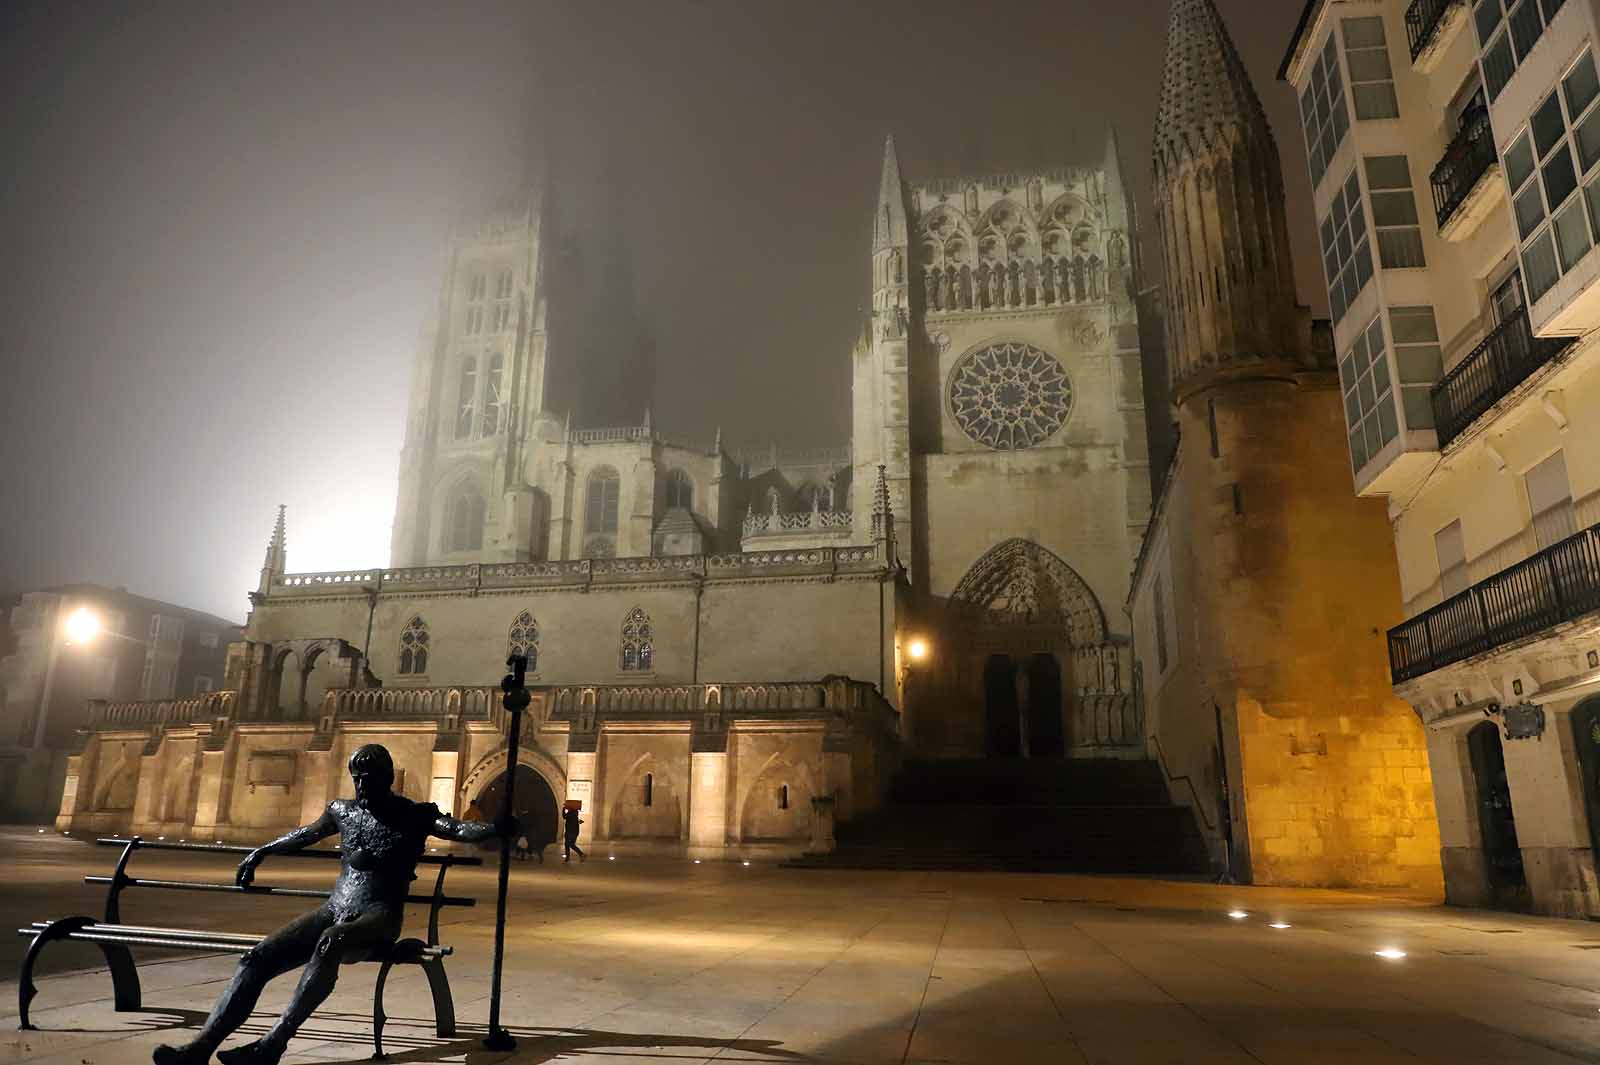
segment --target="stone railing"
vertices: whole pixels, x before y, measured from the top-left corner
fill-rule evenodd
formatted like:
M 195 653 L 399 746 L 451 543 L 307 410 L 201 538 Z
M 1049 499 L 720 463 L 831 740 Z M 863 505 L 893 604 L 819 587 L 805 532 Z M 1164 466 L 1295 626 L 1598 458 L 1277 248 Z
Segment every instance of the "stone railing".
M 278 575 L 272 579 L 268 598 L 364 595 L 370 593 L 425 590 L 473 592 L 483 588 L 546 588 L 589 589 L 647 581 L 692 583 L 701 580 L 734 580 L 748 576 L 767 576 L 780 569 L 792 575 L 854 573 L 864 574 L 884 570 L 875 547 L 829 547 L 799 550 L 751 551 L 720 555 L 650 556 L 546 562 L 518 562 Z M 810 527 L 849 531 L 849 512 L 822 512 L 822 523 Z M 816 513 L 793 516 L 814 518 Z
M 343 719 L 381 719 L 405 716 L 418 717 L 435 717 L 456 716 L 478 718 L 490 716 L 494 708 L 500 706 L 501 690 L 493 686 L 331 689 L 324 696 L 322 716 Z
M 182 699 L 113 702 L 89 700 L 88 728 L 99 731 L 111 731 L 123 728 L 142 728 L 154 725 L 204 723 L 232 715 L 237 697 L 237 691 L 222 690 Z
M 748 512 L 743 521 L 743 536 L 747 538 L 764 535 L 780 535 L 798 532 L 816 531 L 823 532 L 849 532 L 852 527 L 852 512 L 840 510 L 826 510 L 815 509 L 791 513 Z
M 646 426 L 633 426 L 629 427 L 610 427 L 575 430 L 571 435 L 571 440 L 576 443 L 642 442 L 652 438 L 652 431 Z
M 819 682 L 769 682 L 726 684 L 709 683 L 673 685 L 568 685 L 544 689 L 553 717 L 568 717 L 584 713 L 698 716 L 710 712 L 739 715 L 775 712 L 816 711 L 820 713 L 864 714 L 897 724 L 898 714 L 872 684 L 841 677 Z

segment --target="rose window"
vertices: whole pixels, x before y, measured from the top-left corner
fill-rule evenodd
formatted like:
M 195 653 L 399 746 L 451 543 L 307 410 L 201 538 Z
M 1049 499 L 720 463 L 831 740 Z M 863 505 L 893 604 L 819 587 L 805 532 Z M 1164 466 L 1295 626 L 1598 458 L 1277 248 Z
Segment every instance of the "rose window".
M 971 439 L 997 450 L 1015 450 L 1036 446 L 1053 436 L 1066 420 L 1071 404 L 1071 385 L 1064 368 L 1054 356 L 1023 342 L 993 344 L 965 356 L 956 366 L 950 386 L 950 404 L 956 421 Z

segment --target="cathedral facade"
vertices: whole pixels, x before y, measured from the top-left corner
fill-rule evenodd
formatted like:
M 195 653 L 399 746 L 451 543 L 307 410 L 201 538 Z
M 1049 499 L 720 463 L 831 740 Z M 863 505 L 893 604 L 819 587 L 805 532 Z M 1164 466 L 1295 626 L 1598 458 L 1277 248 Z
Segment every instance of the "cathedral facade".
M 536 699 L 521 761 L 533 771 L 518 806 L 550 827 L 559 800 L 581 799 L 592 839 L 704 849 L 826 848 L 832 821 L 872 809 L 902 757 L 1142 754 L 1127 627 L 1120 609 L 1149 506 L 1133 221 L 1113 138 L 1101 161 L 1048 171 L 908 183 L 888 141 L 870 237 L 871 313 L 852 352 L 852 438 L 829 450 L 733 452 L 713 426 L 697 441 L 668 438 L 650 423 L 648 339 L 632 314 L 599 312 L 555 225 L 551 189 L 454 234 L 435 310 L 414 363 L 389 567 L 337 573 L 293 573 L 284 514 L 273 532 L 243 640 L 232 647 L 222 690 L 190 700 L 101 705 L 70 768 L 58 823 L 64 831 L 129 831 L 207 839 L 253 839 L 305 819 L 339 789 L 343 755 L 373 738 L 391 745 L 406 793 L 457 813 L 495 801 L 507 754 L 493 686 L 509 653 L 527 654 Z

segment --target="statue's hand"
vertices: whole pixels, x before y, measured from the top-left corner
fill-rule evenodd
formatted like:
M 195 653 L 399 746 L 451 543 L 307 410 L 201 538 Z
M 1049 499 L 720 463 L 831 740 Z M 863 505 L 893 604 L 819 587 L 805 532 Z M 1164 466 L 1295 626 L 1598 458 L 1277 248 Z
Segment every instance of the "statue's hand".
M 239 864 L 236 875 L 236 884 L 241 887 L 248 887 L 252 884 L 255 869 L 266 856 L 260 848 L 249 853 Z

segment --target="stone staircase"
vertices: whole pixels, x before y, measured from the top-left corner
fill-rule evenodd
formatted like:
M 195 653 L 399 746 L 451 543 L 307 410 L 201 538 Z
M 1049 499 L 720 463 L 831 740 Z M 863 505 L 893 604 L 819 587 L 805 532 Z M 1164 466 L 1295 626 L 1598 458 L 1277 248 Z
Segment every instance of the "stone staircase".
M 1171 803 L 1159 765 L 1149 760 L 1093 759 L 976 759 L 908 762 L 897 777 L 882 808 L 838 827 L 836 849 L 830 854 L 808 854 L 785 864 L 799 868 L 1193 874 L 1207 872 L 1206 850 L 1191 810 Z

